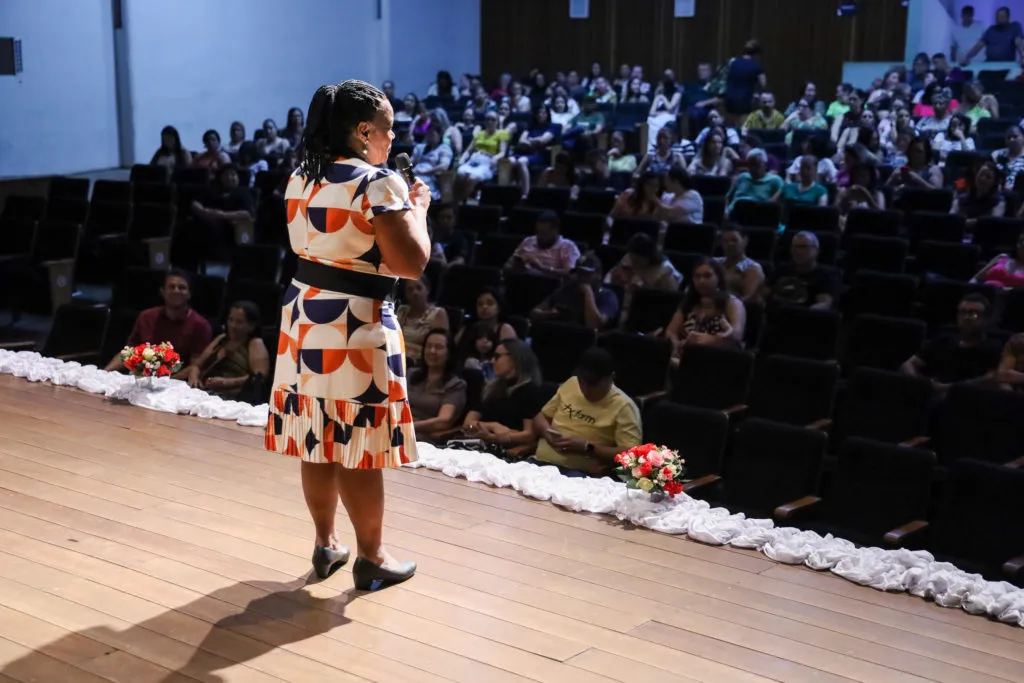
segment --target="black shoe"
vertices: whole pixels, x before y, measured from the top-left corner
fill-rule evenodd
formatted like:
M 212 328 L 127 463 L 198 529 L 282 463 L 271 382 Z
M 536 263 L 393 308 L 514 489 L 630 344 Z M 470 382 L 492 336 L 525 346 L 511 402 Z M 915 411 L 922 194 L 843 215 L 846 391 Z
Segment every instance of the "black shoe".
M 416 563 L 411 561 L 403 562 L 401 571 L 392 571 L 358 556 L 352 570 L 356 590 L 371 591 L 376 590 L 406 581 L 414 575 L 417 567 Z
M 350 553 L 348 547 L 342 546 L 337 550 L 323 546 L 316 546 L 312 558 L 313 568 L 318 578 L 322 580 L 327 578 L 349 561 Z

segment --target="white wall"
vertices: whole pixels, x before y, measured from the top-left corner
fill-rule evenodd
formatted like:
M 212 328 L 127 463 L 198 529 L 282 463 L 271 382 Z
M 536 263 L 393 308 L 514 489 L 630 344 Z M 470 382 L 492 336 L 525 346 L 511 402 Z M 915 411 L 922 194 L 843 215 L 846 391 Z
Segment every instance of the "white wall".
M 215 127 L 226 140 L 231 121 L 240 120 L 246 127 L 249 139 L 265 118 L 273 118 L 279 126 L 285 126 L 287 110 L 294 105 L 306 110 L 313 92 L 320 85 L 353 77 L 379 83 L 387 52 L 386 23 L 376 19 L 377 0 L 247 0 L 138 0 L 126 3 L 125 19 L 129 56 L 135 162 L 146 163 L 160 144 L 160 129 L 165 125 L 176 126 L 186 147 L 200 150 L 203 131 Z
M 396 82 L 396 93 L 399 98 L 412 91 L 422 97 L 435 79 L 438 70 L 448 70 L 457 83 L 461 73 L 480 73 L 480 12 L 481 0 L 386 0 L 389 5 L 388 19 L 390 39 L 388 78 Z
M 0 34 L 21 39 L 24 71 L 16 76 L 0 76 L 0 178 L 68 173 L 113 167 L 118 164 L 116 96 L 114 78 L 111 0 L 1 0 L 0 5 Z

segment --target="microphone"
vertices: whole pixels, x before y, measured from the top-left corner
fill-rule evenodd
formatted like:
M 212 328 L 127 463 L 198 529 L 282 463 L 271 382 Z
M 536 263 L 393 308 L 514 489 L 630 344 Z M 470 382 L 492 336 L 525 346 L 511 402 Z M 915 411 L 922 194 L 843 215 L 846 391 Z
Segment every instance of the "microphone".
M 394 161 L 397 170 L 402 176 L 410 187 L 415 183 L 415 178 L 412 171 L 412 166 L 410 158 L 407 153 L 401 153 L 395 156 Z

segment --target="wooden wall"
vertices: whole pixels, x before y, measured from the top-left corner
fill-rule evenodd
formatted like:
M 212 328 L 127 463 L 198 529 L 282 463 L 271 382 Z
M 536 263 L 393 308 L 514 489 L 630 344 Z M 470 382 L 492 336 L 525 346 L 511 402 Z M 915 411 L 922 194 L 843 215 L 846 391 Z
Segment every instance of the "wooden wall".
M 481 68 L 488 83 L 506 70 L 520 76 L 536 66 L 548 74 L 573 68 L 587 72 L 592 61 L 599 61 L 608 75 L 622 63 L 643 65 L 647 79 L 658 78 L 664 68 L 674 68 L 680 81 L 692 79 L 699 61 L 711 61 L 715 66 L 740 53 L 744 42 L 753 36 L 763 44 L 762 64 L 767 69 L 769 88 L 776 93 L 781 106 L 793 100 L 806 80 L 813 80 L 830 95 L 841 79 L 843 61 L 903 62 L 908 13 L 900 0 L 859 0 L 855 17 L 837 17 L 838 0 L 696 0 L 696 17 L 689 19 L 673 19 L 673 0 L 590 0 L 590 19 L 569 19 L 568 0 L 481 0 Z

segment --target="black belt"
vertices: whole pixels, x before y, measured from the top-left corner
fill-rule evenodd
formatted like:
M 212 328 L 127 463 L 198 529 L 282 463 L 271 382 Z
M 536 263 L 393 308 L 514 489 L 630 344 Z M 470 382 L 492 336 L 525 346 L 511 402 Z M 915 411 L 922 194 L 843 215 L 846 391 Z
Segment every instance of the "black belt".
M 394 302 L 397 297 L 398 278 L 369 274 L 325 265 L 301 258 L 298 261 L 295 279 L 314 288 L 382 301 Z

